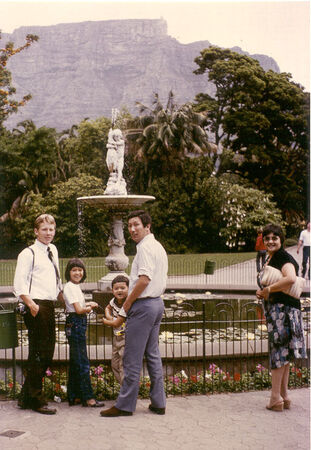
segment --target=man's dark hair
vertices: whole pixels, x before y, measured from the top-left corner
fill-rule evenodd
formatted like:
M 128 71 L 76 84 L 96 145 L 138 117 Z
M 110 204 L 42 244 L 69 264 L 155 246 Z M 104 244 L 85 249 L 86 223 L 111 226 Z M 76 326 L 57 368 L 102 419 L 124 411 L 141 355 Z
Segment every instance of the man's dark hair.
M 83 270 L 83 276 L 80 282 L 83 282 L 86 278 L 86 269 L 84 263 L 78 258 L 73 258 L 68 261 L 65 271 L 65 279 L 68 281 L 70 281 L 70 272 L 72 268 L 77 267 L 82 268 Z
M 273 234 L 280 237 L 281 243 L 281 245 L 283 245 L 285 238 L 282 228 L 278 225 L 274 224 L 269 224 L 264 227 L 263 232 L 262 234 L 263 238 L 268 235 L 272 233 Z
M 112 281 L 112 288 L 114 285 L 115 284 L 119 282 L 125 282 L 128 287 L 129 285 L 129 278 L 127 276 L 121 275 L 119 275 L 115 277 Z
M 139 217 L 140 218 L 143 225 L 145 228 L 149 223 L 151 227 L 152 221 L 151 216 L 146 211 L 142 210 L 137 210 L 129 213 L 128 218 L 128 220 L 135 217 Z

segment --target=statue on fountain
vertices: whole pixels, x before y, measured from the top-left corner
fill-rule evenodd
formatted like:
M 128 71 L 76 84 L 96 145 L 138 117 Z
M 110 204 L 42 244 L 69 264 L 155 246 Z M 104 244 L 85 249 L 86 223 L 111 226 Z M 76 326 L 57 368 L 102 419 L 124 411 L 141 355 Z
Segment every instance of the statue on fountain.
M 105 195 L 127 195 L 126 183 L 124 179 L 122 174 L 124 165 L 124 154 L 125 142 L 122 133 L 120 129 L 116 129 L 110 128 L 108 136 L 106 162 L 109 172 L 109 177 L 106 188 L 104 192 Z

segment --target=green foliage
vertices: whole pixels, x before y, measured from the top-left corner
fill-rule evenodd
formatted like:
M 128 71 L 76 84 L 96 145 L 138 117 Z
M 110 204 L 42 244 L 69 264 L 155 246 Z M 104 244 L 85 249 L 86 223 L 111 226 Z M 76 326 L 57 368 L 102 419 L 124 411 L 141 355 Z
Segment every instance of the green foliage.
M 143 191 L 150 187 L 153 179 L 160 177 L 164 177 L 170 180 L 174 176 L 182 175 L 185 161 L 189 154 L 202 154 L 208 150 L 208 141 L 207 136 L 203 128 L 205 118 L 202 114 L 195 112 L 189 103 L 178 107 L 174 102 L 174 95 L 170 91 L 166 107 L 161 103 L 156 93 L 152 109 L 139 103 L 141 118 L 140 116 L 141 130 L 134 135 L 134 139 L 130 140 L 130 151 L 134 157 L 134 161 L 139 164 L 136 168 L 136 177 L 139 188 Z
M 281 213 L 276 207 L 276 203 L 272 201 L 272 194 L 268 195 L 263 192 L 256 189 L 243 187 L 243 186 L 222 181 L 220 183 L 220 190 L 223 201 L 221 207 L 220 212 L 224 226 L 220 227 L 219 235 L 223 237 L 226 241 L 226 245 L 230 248 L 239 248 L 252 245 L 254 238 L 254 230 L 269 223 L 275 223 L 283 225 L 282 220 Z
M 230 181 L 230 177 L 224 176 L 218 178 L 211 176 L 213 164 L 208 157 L 202 156 L 198 158 L 188 159 L 184 164 L 184 176 L 171 178 L 170 183 L 164 178 L 155 179 L 151 185 L 149 193 L 156 197 L 156 201 L 147 207 L 153 218 L 153 229 L 156 235 L 163 244 L 169 253 L 197 253 L 213 251 L 224 249 L 253 249 L 253 245 L 257 228 L 271 222 L 282 224 L 281 212 L 272 200 L 272 196 L 256 189 L 242 186 Z
M 18 236 L 20 240 L 29 243 L 33 242 L 33 223 L 36 217 L 43 212 L 52 214 L 55 218 L 57 225 L 57 230 L 55 238 L 55 243 L 58 247 L 61 256 L 72 256 L 80 254 L 79 247 L 79 236 L 77 202 L 77 198 L 92 195 L 102 195 L 104 188 L 101 180 L 91 176 L 85 175 L 78 177 L 74 177 L 65 182 L 59 182 L 53 187 L 48 195 L 44 197 L 40 194 L 34 194 L 30 195 L 26 205 L 27 212 L 17 222 L 19 230 Z M 85 206 L 83 216 L 84 220 L 83 227 L 83 239 L 85 243 L 84 251 L 90 256 L 97 256 L 107 252 L 108 227 L 107 214 L 103 211 L 99 211 L 95 208 Z
M 62 132 L 59 139 L 59 144 L 60 150 L 64 164 L 64 168 L 67 178 L 80 175 L 82 173 L 100 178 L 108 178 L 108 173 L 104 159 L 104 155 L 106 152 L 106 147 L 109 129 L 111 126 L 111 121 L 104 117 L 93 120 L 83 120 L 78 126 L 74 126 L 70 129 Z
M 195 61 L 199 67 L 194 73 L 200 74 L 208 72 L 209 81 L 214 83 L 216 90 L 214 98 L 204 93 L 198 94 L 196 98 L 196 110 L 206 112 L 208 117 L 208 127 L 210 132 L 214 133 L 216 144 L 233 150 L 236 159 L 232 160 L 231 170 L 252 183 L 254 187 L 274 195 L 274 199 L 283 212 L 283 217 L 289 223 L 299 223 L 307 213 L 307 204 L 308 188 L 305 175 L 308 169 L 309 133 L 309 94 L 304 92 L 301 86 L 291 81 L 291 74 L 285 73 L 265 72 L 256 60 L 229 50 L 212 46 L 202 51 Z

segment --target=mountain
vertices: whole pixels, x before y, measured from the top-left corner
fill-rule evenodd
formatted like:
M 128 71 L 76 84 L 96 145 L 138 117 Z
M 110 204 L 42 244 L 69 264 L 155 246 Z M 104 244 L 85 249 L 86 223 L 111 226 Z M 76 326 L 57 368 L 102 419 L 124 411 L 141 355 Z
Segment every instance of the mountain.
M 38 127 L 45 125 L 60 130 L 64 130 L 86 118 L 94 119 L 101 116 L 111 117 L 111 108 L 120 108 L 125 105 L 133 114 L 138 113 L 135 104 L 137 100 L 149 106 L 156 91 L 164 102 L 169 91 L 173 90 L 177 103 L 182 104 L 188 101 L 192 101 L 197 93 L 204 92 L 213 93 L 213 85 L 207 81 L 207 74 L 195 75 L 192 71 L 198 67 L 193 60 L 205 48 L 211 45 L 209 41 L 194 42 L 186 45 L 167 35 L 167 23 L 162 19 L 157 20 L 117 20 L 63 24 L 47 26 L 20 27 L 10 35 L 4 33 L 2 41 L 12 40 L 16 46 L 23 44 L 26 34 L 35 34 L 39 36 L 39 41 L 9 60 L 8 67 L 12 74 L 13 84 L 16 88 L 18 98 L 28 93 L 32 93 L 32 100 L 8 119 L 6 126 L 11 127 L 23 120 L 32 119 Z M 264 55 L 253 55 L 260 63 L 265 70 L 271 69 L 280 72 L 274 59 Z M 233 49 L 242 52 L 238 47 Z

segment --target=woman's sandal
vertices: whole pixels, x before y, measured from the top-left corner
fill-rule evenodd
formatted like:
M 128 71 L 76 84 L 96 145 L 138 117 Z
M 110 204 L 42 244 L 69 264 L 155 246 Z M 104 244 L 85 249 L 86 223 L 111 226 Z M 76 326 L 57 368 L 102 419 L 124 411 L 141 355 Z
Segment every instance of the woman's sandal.
M 272 405 L 268 405 L 267 404 L 266 409 L 273 411 L 283 411 L 284 407 L 284 403 L 285 402 L 281 401 L 279 402 L 278 402 Z
M 284 409 L 290 409 L 291 404 L 291 400 L 287 399 L 289 400 L 283 400 L 284 404 Z

